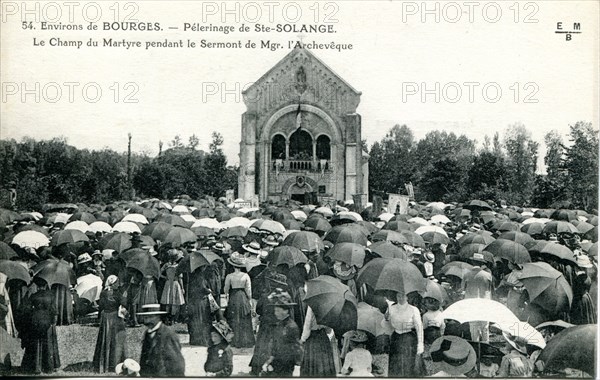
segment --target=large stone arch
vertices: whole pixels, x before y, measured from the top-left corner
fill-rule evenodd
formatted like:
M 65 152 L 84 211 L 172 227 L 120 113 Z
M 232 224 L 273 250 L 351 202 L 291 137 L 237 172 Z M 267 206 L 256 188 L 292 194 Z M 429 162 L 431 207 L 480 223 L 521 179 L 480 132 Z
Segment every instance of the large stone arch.
M 312 113 L 322 118 L 329 126 L 334 134 L 332 140 L 336 142 L 341 143 L 343 139 L 342 133 L 340 129 L 333 119 L 324 111 L 318 107 L 307 104 L 301 104 L 299 110 Z M 293 104 L 284 107 L 273 113 L 267 121 L 262 129 L 260 137 L 260 141 L 267 142 L 270 140 L 270 133 L 272 128 L 281 117 L 291 112 L 298 112 L 298 105 Z

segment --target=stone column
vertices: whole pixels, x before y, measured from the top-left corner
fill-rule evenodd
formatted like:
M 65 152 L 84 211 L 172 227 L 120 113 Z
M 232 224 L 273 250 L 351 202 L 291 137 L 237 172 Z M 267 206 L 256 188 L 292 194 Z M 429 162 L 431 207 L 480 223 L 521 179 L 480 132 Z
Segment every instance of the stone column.
M 352 195 L 355 194 L 362 193 L 362 166 L 361 137 L 360 128 L 361 124 L 360 115 L 356 114 L 348 114 L 343 117 L 343 121 L 345 126 L 346 135 L 345 158 L 345 191 L 344 195 L 345 199 L 352 199 Z
M 256 123 L 256 118 L 254 114 L 246 112 L 242 116 L 242 141 L 240 145 L 240 172 L 238 182 L 238 196 L 246 200 L 251 200 L 255 193 L 255 171 L 256 139 L 255 131 Z

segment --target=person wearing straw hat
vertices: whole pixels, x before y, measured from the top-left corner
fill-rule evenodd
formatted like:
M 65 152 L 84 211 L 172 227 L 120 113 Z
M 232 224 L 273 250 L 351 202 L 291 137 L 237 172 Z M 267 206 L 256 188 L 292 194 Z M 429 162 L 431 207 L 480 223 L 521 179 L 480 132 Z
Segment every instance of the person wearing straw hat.
M 181 251 L 177 249 L 170 249 L 168 252 L 168 262 L 163 265 L 161 269 L 161 278 L 165 278 L 165 283 L 162 292 L 160 302 L 161 304 L 166 306 L 168 313 L 167 324 L 171 324 L 177 317 L 179 315 L 180 307 L 185 304 L 183 285 L 183 274 L 177 272 L 178 262 L 183 255 Z
M 350 351 L 346 354 L 343 366 L 340 373 L 343 375 L 355 377 L 373 377 L 372 368 L 373 359 L 371 353 L 365 348 L 368 340 L 366 332 L 362 330 L 355 330 L 349 335 L 350 345 Z
M 224 321 L 215 321 L 212 323 L 211 338 L 212 345 L 208 347 L 206 361 L 204 365 L 204 370 L 209 377 L 228 377 L 232 374 L 233 368 L 233 353 L 229 345 L 229 343 L 233 337 L 234 333 L 227 323 Z
M 453 336 L 442 336 L 434 341 L 431 346 L 432 366 L 434 373 L 431 377 L 463 377 L 474 369 L 476 364 L 476 355 L 475 351 L 469 342 L 459 337 Z
M 300 343 L 300 331 L 298 326 L 290 316 L 290 307 L 294 305 L 291 296 L 280 288 L 276 288 L 268 297 L 269 302 L 274 308 L 274 316 L 278 322 L 275 327 L 271 338 L 269 358 L 262 364 L 262 370 L 265 375 L 269 377 L 291 377 L 297 371 L 299 372 L 302 359 L 302 347 Z
M 134 359 L 127 358 L 123 362 L 118 364 L 115 368 L 116 374 L 123 377 L 139 377 L 140 365 Z
M 160 310 L 160 304 L 147 304 L 141 306 L 141 311 L 137 314 L 143 317 L 144 323 L 148 328 L 144 335 L 140 359 L 140 374 L 144 377 L 183 377 L 185 370 L 185 361 L 181 352 L 181 346 L 177 334 L 169 327 L 162 323 L 161 317 L 168 312 Z
M 232 343 L 232 347 L 250 347 L 254 346 L 255 342 L 252 325 L 252 307 L 250 301 L 252 298 L 252 291 L 251 280 L 248 274 L 241 270 L 246 268 L 246 258 L 235 251 L 227 260 L 234 268 L 234 272 L 225 277 L 224 292 L 227 296 L 228 303 L 225 313 L 225 317 L 231 326 L 235 334 Z
M 504 378 L 511 377 L 532 377 L 534 366 L 531 360 L 527 356 L 527 348 L 526 341 L 520 337 L 514 336 L 506 332 L 502 332 L 506 342 L 506 349 L 508 352 L 503 358 L 498 373 L 498 377 Z

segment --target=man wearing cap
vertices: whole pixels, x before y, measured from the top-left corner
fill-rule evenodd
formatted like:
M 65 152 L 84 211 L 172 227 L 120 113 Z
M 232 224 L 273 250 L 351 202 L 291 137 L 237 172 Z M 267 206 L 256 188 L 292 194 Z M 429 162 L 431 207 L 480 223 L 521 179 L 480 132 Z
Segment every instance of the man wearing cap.
M 294 305 L 291 296 L 286 292 L 278 288 L 268 296 L 270 304 L 274 306 L 274 315 L 278 322 L 274 328 L 270 346 L 271 348 L 269 358 L 262 364 L 262 370 L 270 377 L 291 377 L 296 369 L 299 373 L 299 369 L 302 361 L 302 347 L 300 343 L 300 331 L 297 325 L 290 316 L 290 307 Z
M 167 326 L 163 324 L 161 318 L 167 311 L 160 311 L 160 304 L 148 304 L 142 306 L 141 311 L 137 314 L 144 317 L 144 323 L 148 328 L 144 336 L 142 345 L 140 365 L 140 374 L 144 377 L 164 377 L 168 376 L 177 377 L 183 377 L 185 372 L 185 361 L 181 352 L 181 346 L 177 334 Z

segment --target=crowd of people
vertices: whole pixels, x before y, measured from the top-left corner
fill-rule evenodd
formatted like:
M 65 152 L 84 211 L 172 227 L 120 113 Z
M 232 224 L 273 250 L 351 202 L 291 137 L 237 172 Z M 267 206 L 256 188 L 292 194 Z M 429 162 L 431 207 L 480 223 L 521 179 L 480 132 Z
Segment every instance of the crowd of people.
M 544 347 L 581 325 L 589 326 L 597 324 L 597 216 L 580 210 L 542 210 L 477 200 L 465 203 L 412 202 L 403 213 L 374 210 L 372 203 L 360 211 L 349 201 L 330 206 L 304 205 L 292 201 L 264 203 L 257 209 L 184 197 L 171 202 L 158 199 L 102 205 L 48 205 L 39 212 L 0 211 L 0 318 L 7 333 L 20 339 L 23 348 L 22 373 L 51 373 L 61 367 L 56 327 L 76 323 L 99 324 L 93 359 L 94 372 L 149 376 L 185 376 L 185 364 L 178 335 L 170 326 L 179 323 L 187 326 L 190 346 L 208 346 L 204 367 L 207 376 L 232 376 L 235 349 L 254 348 L 248 370 L 252 376 L 287 377 L 383 376 L 396 377 L 532 377 L 536 375 L 561 375 L 595 376 L 595 363 L 566 362 L 544 354 Z M 467 300 L 490 302 L 515 321 L 511 327 L 491 317 L 474 317 L 465 321 L 451 313 Z M 127 328 L 146 325 L 140 358 L 128 357 Z M 387 369 L 374 360 L 375 355 L 388 354 Z M 514 328 L 514 323 L 524 324 L 526 332 Z

